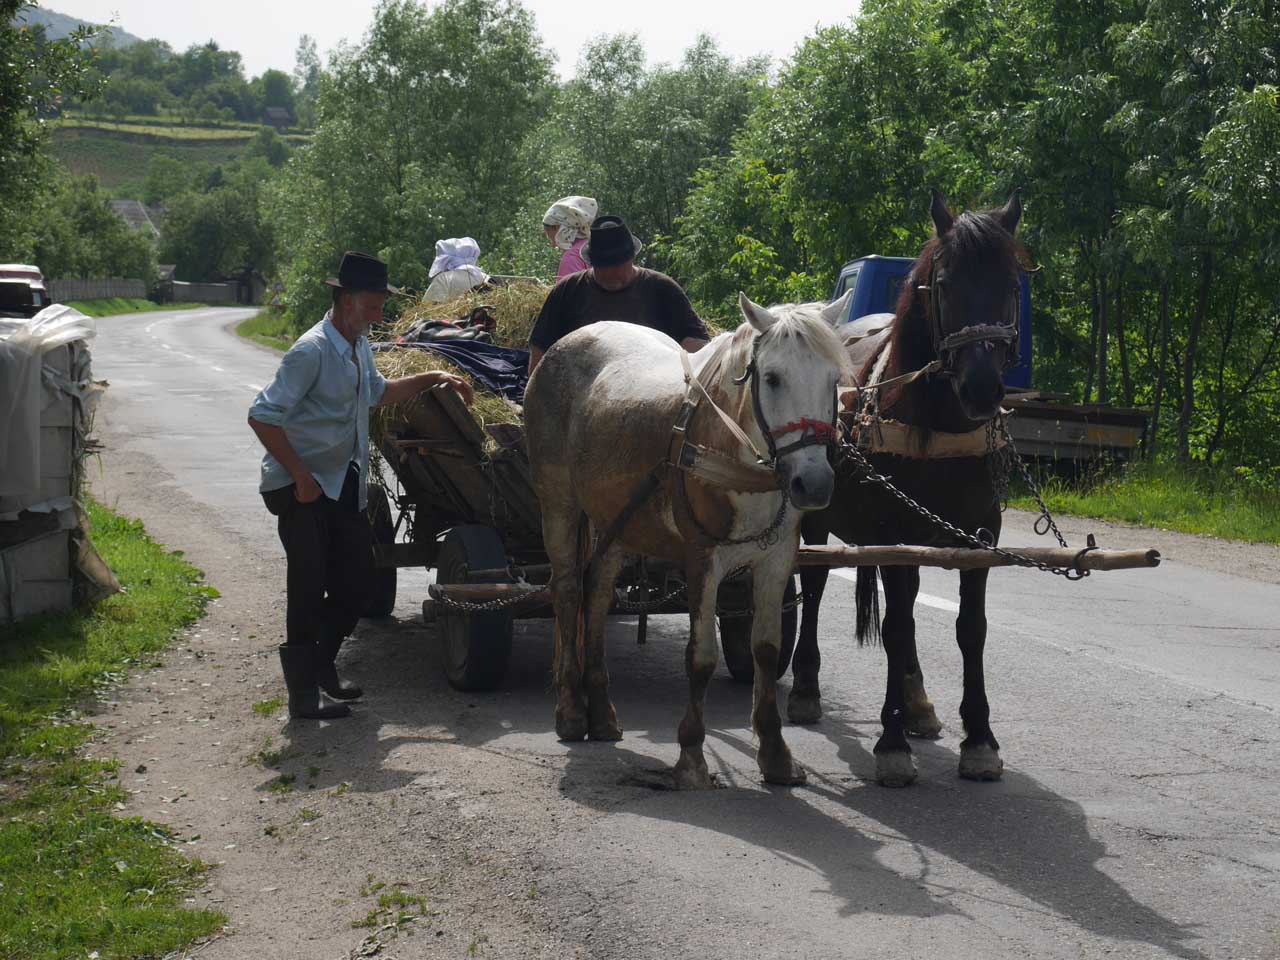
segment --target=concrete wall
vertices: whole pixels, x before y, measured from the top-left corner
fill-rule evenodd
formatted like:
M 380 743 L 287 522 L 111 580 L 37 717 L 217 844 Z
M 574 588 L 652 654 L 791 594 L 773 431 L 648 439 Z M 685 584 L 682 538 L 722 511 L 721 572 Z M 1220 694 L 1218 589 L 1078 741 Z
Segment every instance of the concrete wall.
M 111 279 L 56 279 L 46 280 L 46 287 L 52 300 L 63 303 L 71 301 L 114 298 L 147 298 L 146 284 L 140 279 L 132 279 L 110 278 Z
M 238 285 L 233 283 L 202 283 L 173 281 L 168 287 L 171 292 L 171 301 L 177 303 L 238 303 Z

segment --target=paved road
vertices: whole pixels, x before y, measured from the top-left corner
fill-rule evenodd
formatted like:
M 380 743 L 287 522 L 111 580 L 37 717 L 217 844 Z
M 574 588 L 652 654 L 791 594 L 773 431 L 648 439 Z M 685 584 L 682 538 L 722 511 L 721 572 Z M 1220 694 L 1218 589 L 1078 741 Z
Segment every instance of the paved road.
M 1104 545 L 1154 544 L 1169 558 L 1158 571 L 1106 573 L 1074 585 L 1026 571 L 996 570 L 989 610 L 988 685 L 1008 773 L 998 785 L 957 780 L 959 659 L 953 640 L 955 576 L 926 570 L 917 620 L 929 689 L 948 728 L 940 742 L 916 744 L 922 779 L 911 790 L 887 791 L 871 783 L 883 655 L 851 645 L 852 583 L 833 579 L 821 622 L 827 715 L 817 728 L 786 728 L 790 744 L 810 772 L 810 787 L 787 792 L 758 784 L 747 717 L 749 693 L 720 677 L 710 689 L 708 758 L 727 789 L 696 795 L 649 791 L 645 772 L 672 762 L 683 698 L 681 618 L 656 618 L 647 647 L 637 648 L 625 620 L 612 626 L 611 672 L 626 739 L 615 746 L 557 744 L 550 729 L 549 630 L 543 623 L 519 624 L 511 678 L 500 695 L 454 696 L 427 670 L 387 670 L 379 658 L 434 657 L 417 613 L 423 578 L 401 582 L 400 629 L 415 645 L 384 654 L 366 644 L 359 665 L 374 704 L 431 703 L 459 710 L 451 734 L 476 763 L 496 755 L 550 771 L 550 780 L 528 780 L 527 796 L 493 795 L 472 802 L 467 815 L 530 832 L 547 891 L 537 903 L 559 935 L 591 957 L 826 957 L 1280 957 L 1280 584 L 1278 551 L 1108 528 L 1100 529 Z M 138 475 L 113 481 L 123 504 L 149 520 L 146 491 L 179 490 L 216 514 L 219 535 L 243 545 L 254 565 L 273 572 L 280 550 L 254 491 L 258 450 L 244 423 L 248 402 L 277 365 L 273 354 L 232 337 L 226 328 L 246 312 L 211 309 L 100 319 L 94 371 L 112 382 L 100 420 L 108 471 L 118 462 Z M 430 744 L 411 743 L 412 711 L 378 722 L 379 761 L 409 784 L 440 760 Z M 1026 516 L 1010 515 L 1008 543 L 1033 541 Z M 465 793 L 468 760 L 447 771 Z M 202 544 L 170 542 L 198 559 Z M 1068 537 L 1103 525 L 1072 522 Z

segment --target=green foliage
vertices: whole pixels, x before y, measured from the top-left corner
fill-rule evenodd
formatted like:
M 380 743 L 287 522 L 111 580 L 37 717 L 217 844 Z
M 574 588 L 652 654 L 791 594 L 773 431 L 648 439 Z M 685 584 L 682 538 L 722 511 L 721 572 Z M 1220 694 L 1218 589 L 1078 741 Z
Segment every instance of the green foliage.
M 142 279 L 149 287 L 157 275 L 155 243 L 147 233 L 134 230 L 109 207 L 107 197 L 92 177 L 75 177 L 57 170 L 48 191 L 29 212 L 29 247 L 14 252 L 38 264 L 46 276 L 61 278 L 125 277 Z
M 219 167 L 209 172 L 202 191 L 194 189 L 169 197 L 160 237 L 160 255 L 164 262 L 176 264 L 176 278 L 185 281 L 210 280 L 254 270 L 266 273 L 272 269 L 272 234 L 260 211 L 260 187 L 269 175 L 269 163 L 261 157 L 253 157 L 225 168 Z
M 550 90 L 550 58 L 538 39 L 532 16 L 521 6 L 501 0 L 448 0 L 431 8 L 406 0 L 386 0 L 376 10 L 374 22 L 362 45 L 337 51 L 319 88 L 315 137 L 286 164 L 284 178 L 269 188 L 266 207 L 279 239 L 279 260 L 285 265 L 290 316 L 299 328 L 314 322 L 326 307 L 327 292 L 321 283 L 346 249 L 362 249 L 388 260 L 395 283 L 425 288 L 436 239 L 469 233 L 485 243 L 508 225 L 521 197 L 522 170 L 512 145 L 520 142 L 541 114 Z
M 127 799 L 113 762 L 87 758 L 84 748 L 94 731 L 75 708 L 129 668 L 151 660 L 177 630 L 196 621 L 214 591 L 201 585 L 199 571 L 150 542 L 139 524 L 89 504 L 95 543 L 126 589 L 93 609 L 23 623 L 0 631 L 0 797 L 6 814 L 0 825 L 0 955 L 41 960 L 98 953 L 104 956 L 161 956 L 217 930 L 225 920 L 219 913 L 183 909 L 183 899 L 198 882 L 204 866 L 181 855 L 167 829 L 139 819 L 114 817 L 112 806 Z
M 735 64 L 706 36 L 699 37 L 675 67 L 648 67 L 639 40 L 631 34 L 597 38 L 584 49 L 575 78 L 560 88 L 546 115 L 522 145 L 523 202 L 497 244 L 496 255 L 516 274 L 552 275 L 559 259 L 538 228 L 543 211 L 556 199 L 572 194 L 595 196 L 602 212 L 622 215 L 649 247 L 643 255 L 652 266 L 665 267 L 669 259 L 668 242 L 696 171 L 705 161 L 728 154 L 734 135 L 751 109 L 755 93 L 763 82 L 765 65 L 761 60 Z
M 236 334 L 272 349 L 282 351 L 287 350 L 295 340 L 295 336 L 287 317 L 280 311 L 275 308 L 265 308 L 256 315 L 236 325 Z
M 1275 469 L 1261 471 L 1243 467 L 1232 470 L 1217 468 L 1185 468 L 1172 463 L 1134 463 L 1118 473 L 1106 474 L 1083 484 L 1069 484 L 1054 480 L 1046 484 L 1043 492 L 1051 511 L 1253 542 L 1280 543 L 1280 473 Z M 1013 505 L 1030 510 L 1037 509 L 1032 499 L 1026 497 L 1013 501 Z
M 50 171 L 44 152 L 47 139 L 46 121 L 63 97 L 92 93 L 97 86 L 90 73 L 90 56 L 82 45 L 93 37 L 88 30 L 78 30 L 65 40 L 47 41 L 42 27 L 28 27 L 21 13 L 35 6 L 22 0 L 0 0 L 0 198 L 0 253 L 30 249 L 30 209 L 45 191 Z
M 820 31 L 806 41 L 760 98 L 727 157 L 702 166 L 665 254 L 698 303 L 722 309 L 739 287 L 766 301 L 829 289 L 842 261 L 865 254 L 914 255 L 928 235 L 928 186 L 937 184 L 963 207 L 998 204 L 1014 186 L 1021 186 L 1027 211 L 1021 236 L 1043 271 L 1035 280 L 1035 383 L 1083 399 L 1150 405 L 1158 415 L 1150 451 L 1172 447 L 1179 459 L 1262 468 L 1280 460 L 1280 152 L 1280 22 L 1266 0 L 1162 0 L 1149 4 L 1120 0 L 1073 7 L 1037 0 L 1005 0 L 982 6 L 966 0 L 873 0 L 850 23 Z

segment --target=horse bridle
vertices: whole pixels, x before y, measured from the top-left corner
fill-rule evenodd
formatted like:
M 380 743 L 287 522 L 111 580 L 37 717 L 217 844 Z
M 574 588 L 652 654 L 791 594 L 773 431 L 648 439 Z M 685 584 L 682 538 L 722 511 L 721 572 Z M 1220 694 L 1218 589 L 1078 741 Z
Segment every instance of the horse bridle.
M 1004 368 L 1008 369 L 1019 362 L 1020 297 L 1015 286 L 1008 321 L 1004 323 L 970 325 L 950 334 L 945 333 L 942 288 L 937 276 L 938 264 L 942 254 L 940 250 L 932 254 L 928 282 L 917 286 L 917 290 L 926 294 L 927 311 L 933 350 L 942 367 L 939 376 L 953 376 L 956 357 L 960 348 L 973 343 L 1005 343 L 1007 347 Z
M 834 445 L 838 438 L 838 420 L 839 398 L 838 390 L 833 393 L 832 415 L 829 422 L 806 418 L 790 422 L 779 428 L 771 429 L 762 409 L 758 357 L 759 346 L 764 333 L 753 334 L 749 361 L 741 376 L 733 378 L 733 383 L 740 385 L 750 380 L 750 389 L 753 411 L 757 425 L 768 446 L 769 460 L 763 465 L 778 471 L 781 458 L 806 447 L 820 445 L 827 446 Z M 779 447 L 776 440 L 796 432 L 801 434 L 799 439 Z

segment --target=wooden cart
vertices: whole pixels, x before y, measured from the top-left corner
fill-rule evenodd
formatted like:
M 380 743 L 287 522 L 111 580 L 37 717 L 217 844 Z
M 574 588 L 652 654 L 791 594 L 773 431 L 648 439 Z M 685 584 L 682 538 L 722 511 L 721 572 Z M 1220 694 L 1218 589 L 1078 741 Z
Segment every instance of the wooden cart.
M 450 684 L 461 690 L 491 690 L 502 682 L 511 650 L 514 619 L 551 618 L 549 595 L 541 587 L 550 571 L 542 540 L 540 508 L 532 485 L 522 426 L 515 424 L 480 425 L 453 390 L 436 387 L 402 410 L 379 431 L 378 448 L 398 481 L 401 492 L 392 498 L 379 488 L 370 489 L 370 514 L 374 525 L 379 583 L 373 614 L 387 615 L 395 603 L 395 568 L 408 566 L 434 568 L 436 580 L 423 604 L 424 619 L 437 624 L 444 647 L 444 666 Z M 637 615 L 640 642 L 644 642 L 649 613 L 687 613 L 681 579 L 674 570 L 656 563 L 635 561 L 620 576 L 614 613 Z M 719 596 L 721 642 L 729 672 L 743 683 L 752 680 L 750 580 L 746 575 L 725 581 Z M 794 582 L 788 591 L 783 615 L 784 647 L 779 673 L 789 665 L 798 621 Z M 519 593 L 521 601 L 494 611 L 468 610 L 462 604 L 492 602 Z M 465 595 L 469 587 L 481 587 L 479 601 Z
M 532 485 L 522 426 L 515 424 L 490 424 L 483 429 L 455 392 L 443 387 L 428 391 L 407 407 L 396 409 L 378 433 L 378 448 L 398 480 L 401 492 L 392 499 L 380 487 L 371 488 L 370 505 L 380 582 L 371 614 L 388 615 L 394 605 L 396 567 L 433 567 L 436 579 L 423 603 L 424 620 L 438 624 L 448 681 L 460 690 L 490 690 L 501 684 L 511 652 L 514 619 L 551 617 L 548 561 L 542 540 L 540 508 Z M 869 547 L 803 547 L 797 566 L 921 565 L 954 568 L 1009 565 L 1017 560 L 977 549 L 904 546 Z M 638 615 L 638 639 L 643 643 L 649 613 L 687 613 L 680 572 L 657 562 L 634 560 L 619 577 L 613 612 Z M 750 649 L 752 618 L 749 574 L 724 581 L 717 601 L 721 647 L 731 676 L 750 683 L 754 669 Z M 1018 550 L 1019 556 L 1062 567 L 1095 570 L 1158 566 L 1157 551 L 1102 551 L 1091 543 L 1086 551 L 1040 548 Z M 794 577 L 785 596 L 779 676 L 788 668 L 798 628 Z

